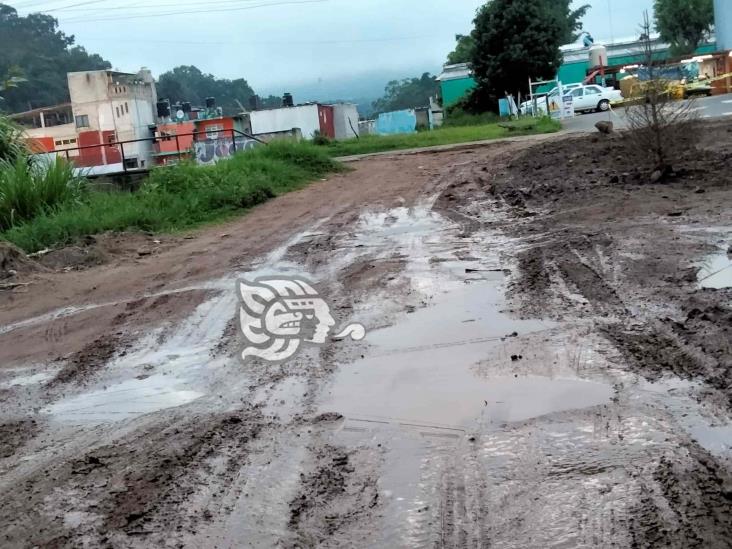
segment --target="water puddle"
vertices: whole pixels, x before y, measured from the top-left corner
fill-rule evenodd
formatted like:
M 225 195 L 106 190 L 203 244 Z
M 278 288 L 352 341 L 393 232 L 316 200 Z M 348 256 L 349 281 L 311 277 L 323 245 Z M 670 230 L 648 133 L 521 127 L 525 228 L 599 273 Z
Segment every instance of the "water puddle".
M 94 391 L 61 401 L 48 407 L 44 411 L 53 415 L 58 419 L 67 420 L 100 421 L 115 421 L 189 403 L 203 395 L 203 393 L 191 390 L 174 383 L 165 375 L 155 375 L 143 380 L 131 379 L 104 390 Z
M 241 371 L 239 362 L 227 356 L 217 356 L 214 351 L 221 342 L 230 321 L 236 317 L 238 298 L 235 290 L 238 274 L 210 281 L 198 287 L 217 291 L 215 295 L 198 306 L 191 315 L 177 326 L 172 334 L 160 340 L 159 333 L 153 332 L 136 344 L 135 348 L 108 364 L 105 371 L 105 387 L 69 397 L 46 407 L 43 411 L 61 421 L 105 422 L 116 421 L 190 403 L 206 395 L 219 395 L 216 405 L 223 408 L 246 393 L 248 381 Z M 295 236 L 284 245 L 274 250 L 252 270 L 245 274 L 250 278 L 284 273 L 300 275 L 299 267 L 283 260 L 287 248 L 310 233 L 305 232 Z M 304 393 L 301 387 L 280 387 L 270 397 L 281 406 L 273 405 L 273 412 L 292 415 L 281 402 L 290 402 L 290 391 Z M 166 294 L 190 290 L 190 288 L 170 291 Z
M 709 257 L 701 263 L 701 268 L 698 274 L 698 280 L 700 288 L 706 288 L 719 289 L 732 287 L 732 255 L 725 253 L 719 253 Z
M 46 381 L 53 377 L 53 373 L 49 372 L 41 372 L 35 374 L 18 376 L 0 383 L 0 389 L 12 388 L 13 387 L 36 385 Z
M 373 346 L 369 356 L 342 367 L 320 408 L 342 413 L 348 417 L 377 418 L 431 425 L 471 426 L 477 420 L 484 424 L 520 421 L 554 412 L 588 407 L 607 402 L 613 394 L 609 386 L 577 379 L 551 378 L 519 373 L 514 376 L 478 377 L 471 367 L 491 355 L 508 339 L 552 328 L 551 322 L 514 319 L 500 312 L 501 296 L 497 281 L 483 280 L 477 282 L 450 284 L 434 298 L 432 305 L 408 315 L 396 325 L 367 334 L 367 342 Z M 517 372 L 521 370 L 519 357 L 514 357 Z M 512 357 L 498 353 L 509 364 Z
M 701 446 L 711 453 L 723 457 L 728 457 L 732 448 L 732 424 L 727 417 L 717 417 L 705 410 L 703 405 L 694 396 L 694 392 L 702 387 L 697 383 L 677 378 L 669 378 L 654 382 L 643 380 L 638 385 L 644 391 L 642 398 L 646 399 L 650 398 L 654 399 L 659 407 L 664 407 L 672 412 L 675 419 L 683 429 Z

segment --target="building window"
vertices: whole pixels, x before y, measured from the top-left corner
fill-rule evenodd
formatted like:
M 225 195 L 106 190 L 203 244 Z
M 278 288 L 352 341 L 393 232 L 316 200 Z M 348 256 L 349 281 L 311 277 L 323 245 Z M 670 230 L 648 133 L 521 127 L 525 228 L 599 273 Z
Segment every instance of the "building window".
M 129 113 L 128 103 L 126 101 L 124 105 L 125 111 L 125 113 Z
M 224 130 L 223 124 L 213 124 L 205 127 L 206 135 L 207 139 L 218 139 L 218 132 Z
M 56 140 L 55 143 L 56 146 L 59 146 L 63 144 L 63 141 L 61 140 Z
M 89 127 L 89 119 L 88 115 L 77 115 L 75 118 L 75 124 L 77 128 Z
M 117 116 L 119 119 L 120 115 L 120 110 L 118 105 L 117 107 L 115 107 Z

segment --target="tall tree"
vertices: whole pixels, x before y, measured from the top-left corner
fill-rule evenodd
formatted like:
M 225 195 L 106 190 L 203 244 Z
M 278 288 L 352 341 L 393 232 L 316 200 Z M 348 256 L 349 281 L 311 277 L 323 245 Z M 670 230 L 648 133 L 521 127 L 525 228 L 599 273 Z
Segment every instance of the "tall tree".
M 0 75 L 11 73 L 15 67 L 21 67 L 26 83 L 3 92 L 4 101 L 0 105 L 1 109 L 14 112 L 61 103 L 69 100 L 66 72 L 86 70 L 106 69 L 111 67 L 110 63 L 95 54 L 89 54 L 84 48 L 74 45 L 75 38 L 58 30 L 58 21 L 51 16 L 38 13 L 19 18 L 16 9 L 4 4 L 0 4 Z
M 385 95 L 373 103 L 374 110 L 378 112 L 385 112 L 396 110 L 429 106 L 429 98 L 437 95 L 439 87 L 435 76 L 430 75 L 430 73 L 424 73 L 420 78 L 407 78 L 400 81 L 395 80 L 388 83 L 385 89 Z
M 672 55 L 680 55 L 692 54 L 709 34 L 714 24 L 714 11 L 713 0 L 655 0 L 654 6 L 655 14 L 655 26 L 664 41 L 670 43 Z
M 470 99 L 469 106 L 475 110 L 494 109 L 498 99 L 506 92 L 514 94 L 518 92 L 527 93 L 529 79 L 549 79 L 555 77 L 562 62 L 560 46 L 572 41 L 582 27 L 580 20 L 590 6 L 585 5 L 575 10 L 569 9 L 570 0 L 492 0 L 478 9 L 475 21 L 475 29 L 472 34 L 476 44 L 472 60 L 473 69 L 478 85 Z
M 456 42 L 456 46 L 454 50 L 448 54 L 447 61 L 450 64 L 469 63 L 472 59 L 475 48 L 475 40 L 471 34 L 466 35 L 458 34 L 455 36 Z
M 218 79 L 210 74 L 204 73 L 196 67 L 192 66 L 179 66 L 161 75 L 158 80 L 157 88 L 158 96 L 163 99 L 168 99 L 172 102 L 185 101 L 190 102 L 195 105 L 203 105 L 207 97 L 214 97 L 226 114 L 235 114 L 241 110 L 240 103 L 243 107 L 248 108 L 249 97 L 255 94 L 245 79 Z

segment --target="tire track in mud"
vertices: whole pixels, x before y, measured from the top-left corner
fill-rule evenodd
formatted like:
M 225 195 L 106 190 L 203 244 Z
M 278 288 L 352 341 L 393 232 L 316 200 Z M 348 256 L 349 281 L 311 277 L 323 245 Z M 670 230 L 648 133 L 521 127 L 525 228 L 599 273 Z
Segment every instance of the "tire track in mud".
M 476 220 L 471 226 L 495 220 L 489 212 L 502 213 L 509 219 L 494 226 L 514 236 L 520 244 L 509 292 L 517 309 L 525 316 L 539 316 L 591 323 L 594 332 L 605 338 L 619 354 L 611 354 L 613 365 L 625 371 L 637 372 L 653 382 L 675 376 L 705 384 L 691 398 L 700 400 L 724 424 L 732 407 L 730 328 L 730 291 L 701 291 L 691 287 L 697 278 L 687 262 L 699 257 L 705 247 L 654 216 L 665 216 L 665 200 L 694 203 L 696 223 L 723 223 L 722 210 L 689 193 L 682 183 L 673 188 L 624 188 L 625 196 L 596 176 L 609 166 L 608 156 L 588 151 L 588 145 L 571 140 L 555 146 L 539 145 L 524 155 L 492 165 L 488 170 L 470 170 L 471 180 L 455 186 L 436 203 Z M 623 407 L 616 445 L 625 446 L 637 435 L 627 415 L 657 413 L 656 438 L 665 436 L 672 446 L 659 445 L 658 450 L 634 463 L 621 454 L 594 471 L 583 456 L 553 472 L 568 481 L 580 465 L 588 478 L 603 478 L 624 470 L 627 499 L 589 517 L 578 507 L 576 533 L 584 532 L 584 542 L 596 546 L 730 547 L 732 536 L 732 495 L 729 491 L 730 462 L 703 449 L 670 419 L 670 410 L 635 409 L 625 397 L 617 401 Z M 506 509 L 489 519 L 494 523 L 492 542 L 510 548 L 521 544 L 504 536 L 509 529 L 516 528 L 516 539 L 531 539 L 533 544 L 541 543 L 518 528 L 521 523 L 499 523 Z M 592 158 L 593 180 L 588 182 L 581 169 L 546 169 L 558 154 Z M 600 489 L 602 499 L 615 495 L 624 483 Z M 715 201 L 728 200 L 728 191 L 717 188 Z M 541 183 L 534 182 L 535 166 L 541 166 Z M 451 532 L 452 547 L 462 541 Z M 708 185 L 721 185 L 717 176 Z M 556 454 L 556 448 L 548 448 L 543 452 Z
M 6 527 L 3 537 L 5 546 L 72 546 L 80 539 L 87 539 L 95 544 L 154 545 L 168 543 L 172 536 L 182 541 L 196 529 L 198 524 L 217 512 L 216 502 L 229 487 L 229 481 L 241 465 L 246 462 L 248 443 L 261 434 L 262 416 L 256 408 L 245 408 L 237 411 L 219 415 L 193 414 L 185 416 L 185 410 L 169 415 L 166 421 L 147 427 L 141 427 L 115 440 L 105 441 L 53 463 L 39 464 L 39 468 L 23 475 L 20 490 L 11 485 L 2 490 L 3 505 L 0 509 L 0 519 Z M 207 508 L 199 508 L 192 513 L 188 504 L 196 495 L 206 493 Z M 43 483 L 53 481 L 54 490 L 50 494 L 43 489 Z

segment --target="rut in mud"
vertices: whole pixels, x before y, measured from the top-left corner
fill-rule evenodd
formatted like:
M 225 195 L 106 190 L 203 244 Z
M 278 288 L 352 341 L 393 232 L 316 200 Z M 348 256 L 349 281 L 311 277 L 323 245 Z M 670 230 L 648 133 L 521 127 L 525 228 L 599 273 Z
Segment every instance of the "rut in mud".
M 380 158 L 358 162 L 354 170 L 256 208 L 249 216 L 142 257 L 136 255 L 71 275 L 38 270 L 28 275 L 36 294 L 19 291 L 3 296 L 0 390 L 8 403 L 0 420 L 6 441 L 0 454 L 0 518 L 4 547 L 76 545 L 226 547 L 478 547 L 615 546 L 724 547 L 732 537 L 730 291 L 715 263 L 732 240 L 726 205 L 732 192 L 722 169 L 732 155 L 724 127 L 711 125 L 701 152 L 681 160 L 674 182 L 650 185 L 634 167 L 624 165 L 619 140 L 536 138 L 464 150 Z M 367 339 L 307 346 L 294 358 L 278 364 L 239 360 L 237 276 L 307 275 L 327 299 L 336 327 L 359 321 L 367 328 Z

